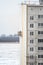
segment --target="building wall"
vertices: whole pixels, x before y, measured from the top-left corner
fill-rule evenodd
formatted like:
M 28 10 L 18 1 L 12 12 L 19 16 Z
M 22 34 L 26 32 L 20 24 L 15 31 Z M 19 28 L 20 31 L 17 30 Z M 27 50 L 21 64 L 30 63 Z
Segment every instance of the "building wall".
M 23 15 L 22 15 L 22 22 L 24 23 L 22 24 L 23 26 L 22 27 L 23 27 L 23 44 L 22 47 L 24 48 L 22 50 L 23 51 L 22 58 L 23 58 L 23 65 L 38 65 L 38 63 L 43 63 L 43 58 L 38 58 L 38 55 L 43 55 L 43 50 L 38 50 L 38 47 L 43 47 L 43 43 L 40 42 L 40 43 L 38 43 L 38 39 L 43 39 L 43 34 L 38 34 L 38 31 L 43 31 L 43 25 L 42 26 L 38 26 L 39 23 L 42 23 L 43 24 L 43 16 L 42 16 L 42 18 L 38 18 L 38 15 L 43 15 L 43 6 L 39 5 L 38 6 L 36 5 L 34 6 L 34 5 L 33 6 L 32 5 L 27 5 L 26 4 L 21 6 L 23 6 L 23 9 L 22 10 L 24 11 L 22 13 Z M 33 32 L 33 34 L 31 33 L 30 35 L 30 32 Z M 30 16 L 32 19 L 30 19 Z M 32 17 L 33 17 L 33 18 Z M 31 35 L 32 34 L 32 35 Z M 33 57 L 32 56 L 33 56 Z M 32 57 L 32 58 L 31 58 Z M 26 64 L 27 63 L 27 64 Z
M 26 34 L 27 36 L 26 32 L 27 34 L 26 28 L 27 30 L 26 26 L 26 22 L 27 14 L 27 6 L 26 5 L 22 5 L 22 36 L 23 34 L 22 39 L 22 60 L 21 64 L 24 65 L 26 65 L 26 36 L 27 38 Z
M 43 59 L 39 59 L 38 56 L 39 55 L 43 55 L 43 52 L 42 51 L 38 51 L 38 47 L 42 47 L 42 46 L 41 42 L 39 45 L 38 40 L 39 39 L 43 39 L 43 36 L 42 35 L 38 35 L 38 31 L 43 31 L 43 27 L 38 27 L 38 23 L 43 23 L 43 18 L 38 18 L 38 15 L 43 15 L 43 7 L 37 6 L 39 7 L 35 6 L 28 6 L 28 42 L 29 40 L 28 45 L 28 53 L 29 59 L 28 57 L 29 61 L 30 65 L 31 65 L 32 62 L 33 64 L 33 65 L 37 64 L 36 65 L 41 62 L 42 64 L 43 62 L 42 61 Z M 33 38 L 34 42 L 35 43 L 30 43 L 30 39 L 31 41 Z M 29 24 L 33 24 L 34 25 L 33 28 L 29 26 L 31 25 Z M 34 57 L 34 59 L 31 59 L 30 56 L 33 55 Z M 30 17 L 33 16 L 33 20 L 30 20 Z M 30 31 L 31 32 L 35 33 L 32 35 L 30 35 Z M 33 51 L 30 50 L 30 48 L 33 48 Z M 40 60 L 40 61 L 39 62 L 39 60 Z

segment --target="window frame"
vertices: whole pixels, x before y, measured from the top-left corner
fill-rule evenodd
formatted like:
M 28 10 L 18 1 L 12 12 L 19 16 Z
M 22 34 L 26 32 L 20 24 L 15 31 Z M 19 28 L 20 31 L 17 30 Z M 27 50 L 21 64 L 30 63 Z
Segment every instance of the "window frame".
M 31 25 L 30 23 L 30 28 L 33 28 L 34 26 L 33 22 Z
M 30 43 L 34 43 L 34 42 L 33 38 L 31 41 L 30 39 Z
M 30 36 L 35 34 L 34 33 L 33 31 L 30 31 Z
M 34 51 L 34 47 L 30 47 L 30 51 Z
M 30 16 L 30 20 L 34 20 L 34 16 Z

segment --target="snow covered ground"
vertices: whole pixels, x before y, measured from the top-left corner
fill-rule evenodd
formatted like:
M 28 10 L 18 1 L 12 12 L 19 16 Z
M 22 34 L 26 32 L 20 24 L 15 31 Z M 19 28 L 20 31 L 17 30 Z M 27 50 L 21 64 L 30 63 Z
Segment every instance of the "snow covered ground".
M 20 44 L 16 43 L 0 43 L 0 65 L 20 65 L 21 61 L 21 44 L 19 43 Z

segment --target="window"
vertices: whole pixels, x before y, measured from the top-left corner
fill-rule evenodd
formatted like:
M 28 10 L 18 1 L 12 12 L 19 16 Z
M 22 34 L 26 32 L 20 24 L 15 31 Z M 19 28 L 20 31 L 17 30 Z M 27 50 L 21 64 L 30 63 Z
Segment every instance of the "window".
M 33 28 L 35 26 L 32 24 L 30 24 L 30 28 Z
M 38 18 L 43 18 L 43 15 L 38 15 Z
M 38 43 L 43 42 L 43 39 L 38 39 Z
M 40 54 L 39 56 L 38 54 L 38 58 L 41 58 Z
M 38 50 L 43 50 L 43 47 L 38 47 Z
M 34 50 L 32 46 L 30 49 L 30 51 L 33 51 Z
M 40 15 L 38 15 L 38 18 L 40 18 Z
M 30 40 L 30 43 L 34 43 L 34 40 Z
M 30 32 L 30 35 L 33 35 L 34 33 L 35 32 Z
M 30 65 L 34 65 L 34 63 L 30 63 Z
M 30 59 L 33 59 L 35 57 L 32 55 L 31 54 Z
M 38 23 L 38 26 L 40 26 L 40 23 Z
M 38 58 L 43 58 L 43 55 L 38 55 Z
M 33 20 L 35 18 L 32 16 L 30 16 L 30 20 Z
M 43 31 L 38 31 L 38 34 L 43 34 Z
M 38 26 L 43 26 L 43 23 L 38 23 Z
M 38 46 L 38 50 L 41 50 L 40 46 L 39 48 Z
M 38 63 L 38 65 L 43 65 L 43 63 Z

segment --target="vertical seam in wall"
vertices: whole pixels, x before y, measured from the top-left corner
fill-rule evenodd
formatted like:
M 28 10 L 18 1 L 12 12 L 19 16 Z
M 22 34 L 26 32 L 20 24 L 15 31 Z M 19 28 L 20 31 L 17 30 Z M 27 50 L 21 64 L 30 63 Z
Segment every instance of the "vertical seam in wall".
M 28 5 L 26 8 L 26 57 L 28 54 Z M 28 58 L 26 58 L 26 65 L 28 65 Z

